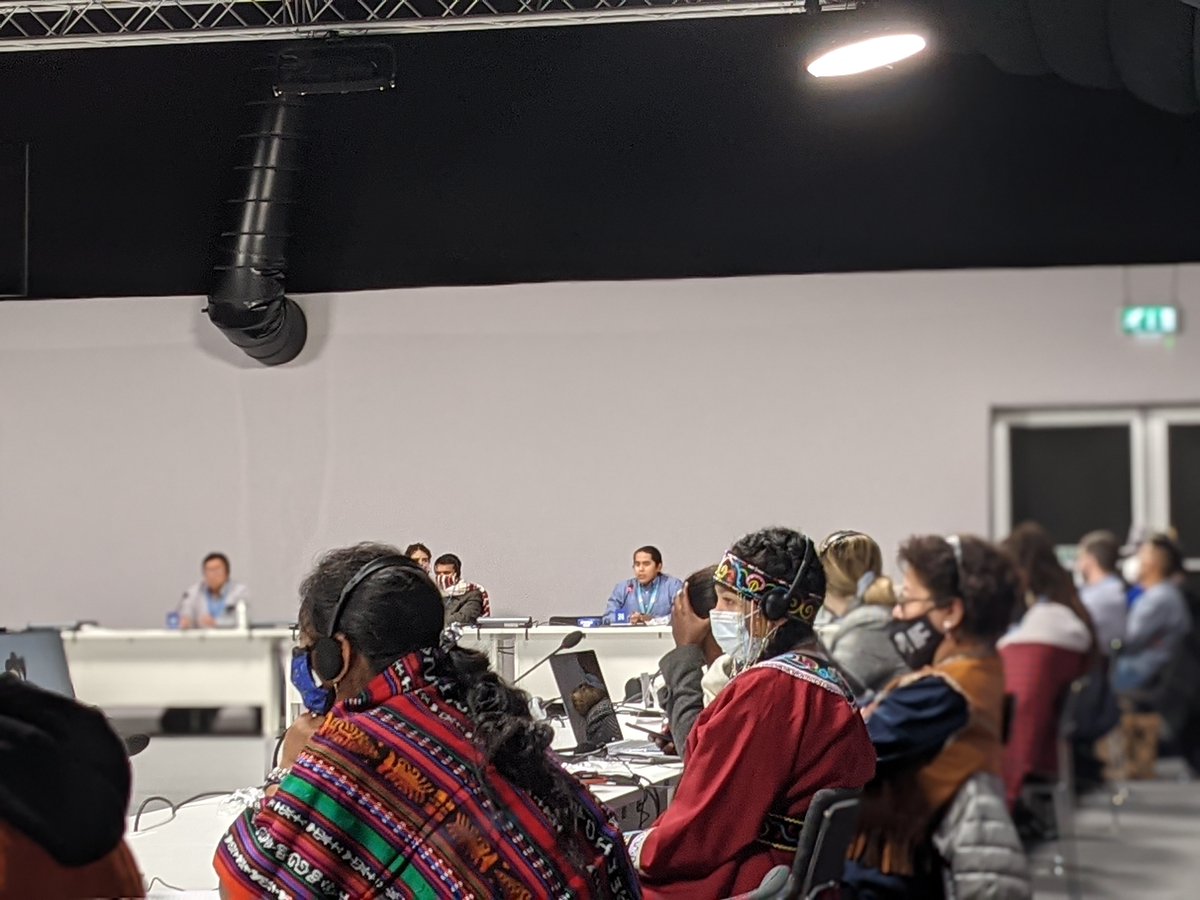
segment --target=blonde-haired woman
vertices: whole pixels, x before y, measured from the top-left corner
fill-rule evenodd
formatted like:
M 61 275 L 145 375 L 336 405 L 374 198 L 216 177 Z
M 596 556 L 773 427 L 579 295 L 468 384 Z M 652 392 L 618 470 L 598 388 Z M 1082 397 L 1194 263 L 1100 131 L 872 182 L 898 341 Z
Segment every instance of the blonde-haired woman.
M 843 530 L 829 535 L 819 547 L 819 557 L 826 573 L 827 590 L 823 607 L 816 621 L 815 629 L 827 652 L 855 687 L 864 695 L 874 694 L 907 670 L 889 635 L 888 628 L 896 598 L 891 580 L 882 575 L 882 553 L 876 541 L 862 532 Z

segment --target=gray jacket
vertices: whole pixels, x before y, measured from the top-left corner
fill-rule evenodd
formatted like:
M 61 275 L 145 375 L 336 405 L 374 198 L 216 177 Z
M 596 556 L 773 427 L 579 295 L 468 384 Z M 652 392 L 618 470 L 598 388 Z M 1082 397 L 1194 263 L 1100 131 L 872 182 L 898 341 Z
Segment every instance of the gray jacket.
M 860 603 L 841 617 L 836 619 L 823 607 L 814 626 L 818 636 L 829 655 L 856 688 L 860 686 L 877 693 L 896 677 L 908 671 L 894 646 L 888 633 L 888 624 L 892 618 L 891 609 L 884 605 Z
M 461 594 L 444 597 L 445 609 L 445 624 L 457 623 L 465 625 L 474 625 L 482 614 L 483 606 L 483 595 L 479 590 L 471 589 Z
M 704 707 L 702 680 L 704 674 L 705 658 L 701 647 L 686 645 L 670 650 L 660 661 L 660 668 L 665 685 L 659 692 L 658 699 L 669 723 L 672 737 L 678 754 L 683 757 L 688 736 Z
M 997 776 L 978 772 L 964 783 L 947 809 L 933 836 L 933 844 L 944 861 L 945 900 L 1027 900 L 1032 897 L 1027 860 L 1019 838 L 1006 807 L 1003 785 Z

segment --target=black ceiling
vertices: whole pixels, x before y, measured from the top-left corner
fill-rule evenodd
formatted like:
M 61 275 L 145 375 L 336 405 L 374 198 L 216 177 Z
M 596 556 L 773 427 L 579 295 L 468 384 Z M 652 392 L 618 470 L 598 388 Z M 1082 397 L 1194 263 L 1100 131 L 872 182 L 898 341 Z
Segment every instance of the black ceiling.
M 401 85 L 391 93 L 316 99 L 301 207 L 294 218 L 288 290 L 301 292 L 434 284 L 954 267 L 1164 262 L 1200 259 L 1200 123 L 1153 108 L 1123 91 L 1077 88 L 1056 77 L 1006 75 L 982 56 L 941 53 L 910 70 L 857 83 L 816 84 L 802 77 L 796 50 L 802 16 L 395 38 Z M 237 134 L 250 123 L 243 104 L 256 94 L 248 69 L 271 47 L 232 44 L 0 56 L 0 141 L 28 141 L 32 148 L 30 294 L 45 297 L 202 293 L 208 286 L 214 241 L 231 187 Z

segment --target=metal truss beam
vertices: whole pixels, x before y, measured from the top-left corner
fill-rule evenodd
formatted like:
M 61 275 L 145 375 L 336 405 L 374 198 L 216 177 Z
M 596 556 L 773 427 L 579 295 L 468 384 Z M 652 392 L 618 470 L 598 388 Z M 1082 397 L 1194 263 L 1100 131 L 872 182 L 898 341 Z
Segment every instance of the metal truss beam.
M 807 0 L 44 0 L 40 2 L 0 2 L 0 52 L 13 52 L 132 45 L 234 41 L 524 27 L 536 27 L 708 17 L 764 15 L 804 12 Z M 821 2 L 822 8 L 843 9 L 856 7 L 856 2 Z

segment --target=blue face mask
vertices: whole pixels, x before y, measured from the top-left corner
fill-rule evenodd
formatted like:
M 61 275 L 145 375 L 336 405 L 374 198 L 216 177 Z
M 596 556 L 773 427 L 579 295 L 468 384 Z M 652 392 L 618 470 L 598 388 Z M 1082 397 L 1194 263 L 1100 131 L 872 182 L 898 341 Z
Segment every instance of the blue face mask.
M 315 679 L 308 653 L 301 648 L 296 648 L 293 652 L 290 676 L 291 683 L 298 691 L 306 708 L 311 712 L 318 715 L 324 715 L 333 707 L 335 699 L 335 691 L 331 688 L 324 687 Z

